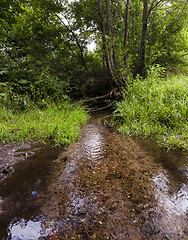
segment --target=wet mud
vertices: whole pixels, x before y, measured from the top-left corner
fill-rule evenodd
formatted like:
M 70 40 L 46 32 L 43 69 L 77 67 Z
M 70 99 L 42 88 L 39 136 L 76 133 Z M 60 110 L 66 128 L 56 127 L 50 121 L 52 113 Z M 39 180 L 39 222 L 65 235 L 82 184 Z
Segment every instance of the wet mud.
M 187 184 L 188 170 L 188 154 L 184 152 L 173 151 L 169 153 L 149 141 L 136 139 L 120 135 L 113 129 L 108 128 L 105 124 L 108 120 L 108 113 L 95 113 L 89 120 L 82 130 L 80 138 L 76 143 L 72 144 L 66 149 L 43 149 L 32 159 L 28 158 L 27 165 L 19 166 L 15 172 L 5 180 L 4 184 L 0 184 L 0 223 L 3 228 L 1 232 L 4 239 L 94 239 L 98 240 L 107 239 L 169 239 L 173 240 L 188 239 L 188 188 Z M 20 182 L 15 181 L 24 175 Z M 23 172 L 23 168 L 28 169 Z
M 18 162 L 25 159 L 25 158 L 34 156 L 34 152 L 31 151 L 31 144 L 26 143 L 22 144 L 16 144 L 18 143 L 12 144 L 0 143 L 0 181 L 4 180 L 7 177 L 12 173 L 14 172 L 14 165 Z

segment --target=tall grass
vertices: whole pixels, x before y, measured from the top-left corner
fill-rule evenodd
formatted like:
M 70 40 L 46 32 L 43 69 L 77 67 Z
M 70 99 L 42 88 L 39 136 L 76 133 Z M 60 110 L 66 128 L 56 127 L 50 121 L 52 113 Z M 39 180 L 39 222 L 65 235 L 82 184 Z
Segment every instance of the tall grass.
M 18 112 L 16 113 L 10 110 L 5 109 L 4 107 L 0 107 L 0 141 L 8 142 L 12 142 L 16 141 L 21 142 L 25 141 L 38 140 L 45 142 L 49 140 L 53 141 L 55 145 L 68 144 L 76 140 L 78 136 L 79 132 L 79 126 L 85 122 L 88 116 L 84 109 L 79 105 L 71 105 L 70 103 L 64 102 L 63 104 L 55 105 L 48 105 L 45 109 L 41 110 L 36 108 L 28 110 L 27 112 Z
M 128 134 L 141 135 L 145 137 L 151 136 L 161 144 L 169 148 L 174 147 L 183 148 L 188 150 L 188 81 L 188 77 L 184 75 L 172 76 L 162 78 L 160 69 L 151 68 L 147 79 L 143 80 L 138 77 L 131 83 L 129 85 L 127 91 L 124 92 L 124 96 L 122 101 L 116 105 L 116 109 L 114 113 L 114 122 L 119 124 L 119 131 L 124 134 Z

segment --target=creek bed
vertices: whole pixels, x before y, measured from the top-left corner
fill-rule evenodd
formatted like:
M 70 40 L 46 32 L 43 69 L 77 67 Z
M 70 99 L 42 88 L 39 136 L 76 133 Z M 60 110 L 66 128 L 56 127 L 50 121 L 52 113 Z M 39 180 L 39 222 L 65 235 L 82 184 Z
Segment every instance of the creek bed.
M 135 140 L 129 137 L 120 135 L 116 131 L 105 126 L 109 113 L 104 111 L 92 115 L 81 131 L 81 138 L 75 143 L 70 145 L 66 151 L 60 148 L 43 147 L 34 157 L 25 159 L 15 165 L 15 172 L 0 184 L 0 233 L 1 239 L 102 239 L 188 239 L 188 189 L 187 185 L 188 169 L 188 154 L 181 151 L 175 151 L 167 152 L 148 140 Z

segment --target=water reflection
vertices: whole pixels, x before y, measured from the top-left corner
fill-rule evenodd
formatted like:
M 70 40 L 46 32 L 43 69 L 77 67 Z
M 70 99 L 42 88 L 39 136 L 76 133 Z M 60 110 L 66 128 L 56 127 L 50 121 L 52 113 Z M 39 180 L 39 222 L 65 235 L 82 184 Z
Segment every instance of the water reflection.
M 42 193 L 45 193 L 48 182 L 49 175 L 53 170 L 53 160 L 58 158 L 57 157 L 61 149 L 59 148 L 54 148 L 47 146 L 43 146 L 43 149 L 40 145 L 40 151 L 36 152 L 36 156 L 32 158 L 28 158 L 22 161 L 15 165 L 15 172 L 3 182 L 0 185 L 0 239 L 38 239 L 39 236 L 41 236 L 40 233 L 43 229 L 42 220 L 43 219 L 36 217 L 40 215 L 40 208 L 44 201 L 38 196 Z
M 102 158 L 104 153 L 103 150 L 103 137 L 99 128 L 100 127 L 93 125 L 95 124 L 90 124 L 89 126 L 88 124 L 86 131 L 88 133 L 84 135 L 85 142 L 84 142 L 82 147 L 85 152 L 86 155 L 84 156 L 87 157 L 89 160 L 94 161 L 98 161 Z
M 40 221 L 33 221 L 29 220 L 28 222 L 23 219 L 15 223 L 11 224 L 10 223 L 9 230 L 9 237 L 11 237 L 11 239 L 28 239 L 33 240 L 38 239 L 41 235 L 42 228 L 41 223 Z
M 170 180 L 168 172 L 163 169 L 161 169 L 156 176 L 154 176 L 153 180 L 155 184 L 155 197 L 157 201 L 157 208 L 159 213 L 160 211 L 161 215 L 161 219 L 159 223 L 161 229 L 169 234 L 175 233 L 175 232 L 181 236 L 185 233 L 187 226 L 187 220 L 186 216 L 188 212 L 188 188 L 187 184 L 183 182 L 182 181 L 181 185 L 179 181 L 175 182 L 171 180 Z
M 170 213 L 175 214 L 179 216 L 186 213 L 188 210 L 188 188 L 186 184 L 184 183 L 183 182 L 181 188 L 177 191 L 176 192 L 177 186 L 172 184 L 173 183 L 169 181 L 167 177 L 168 176 L 166 171 L 161 169 L 158 173 L 153 179 L 157 188 L 155 194 L 156 192 L 156 198 L 158 201 L 159 205 L 163 206 L 166 209 L 164 210 Z
M 69 159 L 66 163 L 62 172 L 61 185 L 61 191 L 63 194 L 63 198 L 65 202 L 65 208 L 62 214 L 63 216 L 56 229 L 63 226 L 63 229 L 67 229 L 71 228 L 70 232 L 77 228 L 78 226 L 89 223 L 93 224 L 93 220 L 90 220 L 96 217 L 94 213 L 98 204 L 94 190 L 91 184 L 94 181 L 88 182 L 82 180 L 87 178 L 95 173 L 96 169 L 99 169 L 99 165 L 103 160 L 105 152 L 105 148 L 103 132 L 104 130 L 104 125 L 98 122 L 98 118 L 94 117 L 89 120 L 87 125 L 82 129 L 82 138 L 77 142 L 70 146 L 67 154 Z M 65 239 L 71 239 L 66 237 Z
M 28 221 L 22 218 L 21 220 L 14 219 L 10 224 L 8 228 L 8 239 L 23 240 L 27 240 L 25 239 L 31 240 L 35 240 L 42 236 L 45 236 L 51 234 L 53 228 L 48 227 L 47 230 L 45 227 L 41 218 L 41 220 L 37 219 L 31 220 Z

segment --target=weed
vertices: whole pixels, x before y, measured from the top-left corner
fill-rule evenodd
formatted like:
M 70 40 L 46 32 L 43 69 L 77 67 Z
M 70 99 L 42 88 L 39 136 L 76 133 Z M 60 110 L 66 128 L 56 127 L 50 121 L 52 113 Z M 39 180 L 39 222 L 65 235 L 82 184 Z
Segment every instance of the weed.
M 128 89 L 124 92 L 124 96 L 122 101 L 116 104 L 116 109 L 114 112 L 113 122 L 119 125 L 119 131 L 124 134 L 135 135 L 140 135 L 146 137 L 150 136 L 156 140 L 162 145 L 169 148 L 174 147 L 184 148 L 184 149 L 188 150 L 188 109 L 188 76 L 183 75 L 164 77 L 160 75 L 161 70 L 153 68 L 150 72 L 147 79 L 143 80 L 139 78 L 135 79 L 128 87 Z
M 55 145 L 68 144 L 76 140 L 78 136 L 79 132 L 79 126 L 85 122 L 88 116 L 84 109 L 79 105 L 72 105 L 67 102 L 65 102 L 58 105 L 52 104 L 45 107 L 45 109 L 40 109 L 34 108 L 29 110 L 25 112 L 18 112 L 16 113 L 9 109 L 8 111 L 5 107 L 0 107 L 0 141 L 8 142 L 12 142 L 16 141 L 21 142 L 35 140 L 41 140 L 45 142 L 49 140 L 53 141 Z

